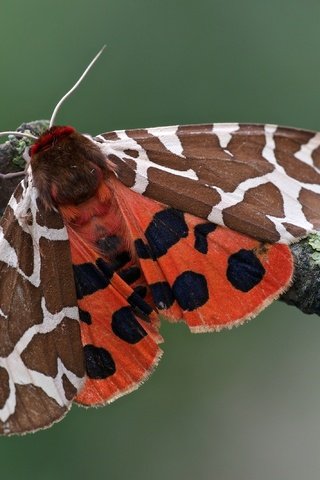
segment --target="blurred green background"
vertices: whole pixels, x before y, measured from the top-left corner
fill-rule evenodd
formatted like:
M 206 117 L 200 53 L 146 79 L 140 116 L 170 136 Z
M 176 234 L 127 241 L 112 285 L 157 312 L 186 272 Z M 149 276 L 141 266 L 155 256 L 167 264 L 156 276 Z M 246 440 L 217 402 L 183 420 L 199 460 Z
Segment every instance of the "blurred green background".
M 15 129 L 21 122 L 49 117 L 56 102 L 68 89 L 104 42 L 109 47 L 85 82 L 61 110 L 57 123 L 72 124 L 81 131 L 93 133 L 125 128 L 207 122 L 269 122 L 319 130 L 320 82 L 320 3 L 316 0 L 253 1 L 205 0 L 67 0 L 43 1 L 0 0 L 0 105 L 0 130 Z M 0 439 L 0 479 L 62 480 L 76 478 L 205 480 L 302 480 L 318 479 L 320 468 L 320 319 L 302 314 L 295 308 L 276 302 L 257 318 L 243 327 L 217 334 L 191 335 L 183 325 L 163 325 L 165 356 L 151 379 L 136 392 L 105 408 L 86 410 L 74 407 L 61 423 L 34 435 Z

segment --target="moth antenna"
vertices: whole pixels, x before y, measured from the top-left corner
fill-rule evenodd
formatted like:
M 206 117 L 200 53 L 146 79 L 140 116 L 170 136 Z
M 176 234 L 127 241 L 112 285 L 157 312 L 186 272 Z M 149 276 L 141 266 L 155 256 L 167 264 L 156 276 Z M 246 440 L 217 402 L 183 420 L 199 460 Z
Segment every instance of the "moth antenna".
M 2 131 L 4 132 L 0 132 L 0 136 L 15 135 L 13 136 L 21 137 L 25 137 L 29 138 L 33 140 L 37 140 L 38 138 L 38 137 L 28 133 L 13 131 Z
M 55 120 L 57 114 L 60 108 L 63 103 L 73 92 L 78 86 L 86 75 L 97 60 L 99 58 L 106 46 L 107 45 L 104 45 L 87 67 L 83 73 L 77 81 L 73 86 L 60 100 L 56 106 L 52 114 L 49 125 L 49 128 L 51 128 Z

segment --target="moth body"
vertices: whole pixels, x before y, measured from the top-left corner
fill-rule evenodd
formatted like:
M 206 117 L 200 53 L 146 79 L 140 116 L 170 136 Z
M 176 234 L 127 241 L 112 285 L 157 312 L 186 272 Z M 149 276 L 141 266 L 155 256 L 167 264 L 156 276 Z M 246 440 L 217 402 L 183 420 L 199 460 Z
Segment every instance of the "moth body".
M 38 141 L 31 147 L 31 166 L 34 184 L 39 192 L 39 197 L 46 207 L 51 209 L 58 205 L 79 204 L 89 199 L 95 194 L 102 180 L 106 178 L 108 173 L 104 156 L 94 143 L 71 127 L 67 126 L 53 126 L 39 137 Z

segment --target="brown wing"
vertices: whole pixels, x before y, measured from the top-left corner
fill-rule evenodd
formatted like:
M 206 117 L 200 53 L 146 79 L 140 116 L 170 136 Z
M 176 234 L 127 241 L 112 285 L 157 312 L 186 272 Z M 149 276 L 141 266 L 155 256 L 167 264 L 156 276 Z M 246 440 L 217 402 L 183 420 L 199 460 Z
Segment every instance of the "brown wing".
M 58 211 L 47 214 L 42 210 L 33 187 L 22 182 L 17 188 L 9 203 L 0 224 L 0 398 L 0 434 L 24 433 L 48 426 L 62 417 L 70 407 L 71 402 L 81 386 L 84 373 L 84 362 L 78 322 L 78 312 L 69 247 L 65 228 Z
M 109 160 L 110 167 L 114 169 L 122 182 L 135 191 L 173 207 L 265 241 L 290 243 L 320 228 L 320 133 L 266 125 L 210 124 L 206 125 L 177 126 L 112 132 L 101 135 L 96 139 Z

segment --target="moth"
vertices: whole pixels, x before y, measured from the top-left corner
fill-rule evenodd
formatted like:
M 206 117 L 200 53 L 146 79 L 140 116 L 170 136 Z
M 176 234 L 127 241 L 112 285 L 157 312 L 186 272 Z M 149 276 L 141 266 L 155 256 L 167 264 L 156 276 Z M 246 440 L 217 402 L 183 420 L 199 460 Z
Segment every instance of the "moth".
M 11 197 L 0 224 L 0 433 L 5 434 L 21 434 L 47 427 L 62 418 L 74 402 L 86 406 L 106 404 L 135 389 L 149 376 L 161 358 L 159 314 L 173 322 L 184 320 L 192 332 L 217 331 L 237 325 L 253 317 L 289 287 L 293 273 L 293 258 L 288 244 L 320 229 L 320 134 L 272 125 L 209 124 L 116 131 L 96 136 L 82 135 L 70 126 L 54 126 L 54 120 L 61 103 L 76 87 L 100 54 L 91 63 L 77 83 L 58 104 L 52 116 L 49 128 L 38 139 L 31 136 L 34 143 L 26 154 L 28 162 L 25 176 Z

